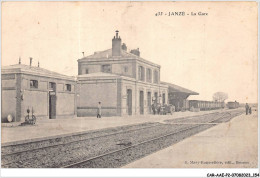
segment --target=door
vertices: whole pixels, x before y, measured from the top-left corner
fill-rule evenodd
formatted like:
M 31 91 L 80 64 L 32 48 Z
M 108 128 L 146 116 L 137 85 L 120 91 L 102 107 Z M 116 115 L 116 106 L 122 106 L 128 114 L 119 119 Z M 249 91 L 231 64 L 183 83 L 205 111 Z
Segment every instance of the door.
M 148 111 L 150 115 L 151 112 L 151 92 L 148 92 L 147 95 L 147 99 Z
M 140 91 L 140 98 L 139 99 L 140 103 L 139 101 L 140 105 L 140 114 L 144 114 L 144 95 L 143 91 Z
M 165 93 L 163 93 L 162 101 L 163 99 L 162 103 L 163 102 L 164 105 L 165 103 Z
M 132 115 L 132 90 L 131 89 L 127 89 L 127 103 L 128 115 Z
M 154 94 L 155 100 L 156 105 L 158 102 L 158 93 L 156 91 Z
M 55 119 L 56 117 L 56 97 L 55 92 L 49 92 L 49 119 Z

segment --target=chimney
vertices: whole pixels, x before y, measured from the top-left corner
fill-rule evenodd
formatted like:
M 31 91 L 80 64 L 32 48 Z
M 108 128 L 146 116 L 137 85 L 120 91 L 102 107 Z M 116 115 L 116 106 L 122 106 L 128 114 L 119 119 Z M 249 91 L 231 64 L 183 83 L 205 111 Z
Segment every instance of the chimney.
M 32 66 L 32 59 L 34 58 L 30 57 L 30 66 Z
M 129 52 L 133 54 L 140 57 L 140 53 L 139 48 L 135 49 L 134 49 Z
M 38 60 L 38 67 L 40 67 L 40 64 Z
M 119 33 L 118 29 L 116 32 L 116 36 L 114 36 L 114 38 L 112 40 L 112 56 L 121 56 L 121 39 L 119 35 L 118 37 L 118 31 Z
M 122 46 L 122 50 L 127 51 L 127 47 L 125 43 L 123 43 Z
M 21 57 L 19 57 L 19 64 L 21 64 Z
M 82 52 L 83 56 L 84 58 L 84 52 Z

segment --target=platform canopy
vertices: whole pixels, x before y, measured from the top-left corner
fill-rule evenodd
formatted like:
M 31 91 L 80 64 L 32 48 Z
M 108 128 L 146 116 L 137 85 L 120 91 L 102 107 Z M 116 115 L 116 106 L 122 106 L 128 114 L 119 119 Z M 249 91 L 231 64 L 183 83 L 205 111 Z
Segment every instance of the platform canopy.
M 199 95 L 199 93 L 195 92 L 190 90 L 177 85 L 166 82 L 161 82 L 161 84 L 163 84 L 168 85 L 168 89 L 169 93 L 181 93 L 191 95 Z

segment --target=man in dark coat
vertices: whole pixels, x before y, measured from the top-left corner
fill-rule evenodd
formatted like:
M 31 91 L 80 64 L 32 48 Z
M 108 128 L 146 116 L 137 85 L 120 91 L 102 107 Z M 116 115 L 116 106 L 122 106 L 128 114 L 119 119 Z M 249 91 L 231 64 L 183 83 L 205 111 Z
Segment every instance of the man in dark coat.
M 97 118 L 101 118 L 101 102 L 98 102 L 97 114 Z
M 247 102 L 245 107 L 246 111 L 246 115 L 248 115 L 249 110 L 249 106 Z

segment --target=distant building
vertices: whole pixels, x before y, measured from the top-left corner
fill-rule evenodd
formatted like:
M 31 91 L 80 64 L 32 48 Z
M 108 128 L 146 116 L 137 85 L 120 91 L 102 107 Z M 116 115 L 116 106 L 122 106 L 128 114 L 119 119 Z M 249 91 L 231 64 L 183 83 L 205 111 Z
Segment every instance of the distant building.
M 83 58 L 78 60 L 78 102 L 77 106 L 78 110 L 78 116 L 88 116 L 96 115 L 96 110 L 98 102 L 102 102 L 102 114 L 106 116 L 142 115 L 151 113 L 151 108 L 152 102 L 166 104 L 168 103 L 168 86 L 160 83 L 160 65 L 151 62 L 140 57 L 140 53 L 139 49 L 131 50 L 131 52 L 127 52 L 127 48 L 126 44 L 121 45 L 121 39 L 117 30 L 116 34 L 112 40 L 112 48 L 101 52 L 96 52 L 92 55 Z
M 13 117 L 13 121 L 19 122 L 20 121 L 24 121 L 28 107 L 31 112 L 33 107 L 34 115 L 38 118 L 48 118 L 53 119 L 57 118 L 72 117 L 76 115 L 75 87 L 76 83 L 74 77 L 70 77 L 63 75 L 38 67 L 24 65 L 19 63 L 18 65 L 4 66 L 3 65 L 1 73 L 2 85 L 2 108 L 1 121 L 6 122 L 7 116 L 10 115 Z

